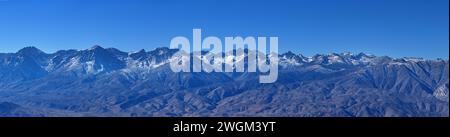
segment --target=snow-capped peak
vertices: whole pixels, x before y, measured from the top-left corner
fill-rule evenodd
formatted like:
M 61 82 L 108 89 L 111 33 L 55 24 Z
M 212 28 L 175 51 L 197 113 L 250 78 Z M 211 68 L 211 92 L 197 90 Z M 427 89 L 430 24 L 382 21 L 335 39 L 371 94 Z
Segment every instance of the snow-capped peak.
M 98 45 L 95 45 L 93 46 L 88 50 L 103 50 L 104 48 Z

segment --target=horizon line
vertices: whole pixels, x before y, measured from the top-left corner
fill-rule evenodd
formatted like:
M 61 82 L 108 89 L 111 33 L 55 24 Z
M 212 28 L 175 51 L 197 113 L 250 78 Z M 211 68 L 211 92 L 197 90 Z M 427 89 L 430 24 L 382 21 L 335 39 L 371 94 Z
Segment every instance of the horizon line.
M 364 54 L 369 56 L 382 57 L 389 57 L 395 59 L 410 58 L 414 58 L 426 60 L 449 60 L 448 56 L 445 58 L 446 57 L 429 58 L 410 56 L 396 57 L 388 55 L 380 55 L 364 52 L 352 52 L 348 51 L 342 52 L 338 52 L 320 53 L 316 53 L 313 55 L 309 56 L 305 56 L 301 53 L 297 53 L 290 50 L 285 51 L 287 52 L 279 52 L 279 55 L 282 55 L 286 53 L 293 53 L 296 55 L 300 55 L 306 57 L 313 57 L 318 55 L 322 55 L 341 54 L 339 55 L 345 54 L 349 54 L 352 56 L 360 54 Z M 143 48 L 142 48 L 138 50 L 128 51 L 124 51 L 114 47 L 104 47 L 100 45 L 96 44 L 89 48 L 81 49 L 76 49 L 72 48 L 66 49 L 60 49 L 53 52 L 48 52 L 41 49 L 35 46 L 26 46 L 20 49 L 15 52 L 1 52 L 0 50 L 0 54 L 16 54 L 22 50 L 28 48 L 34 48 L 46 54 L 54 54 L 60 51 L 74 50 L 79 51 L 90 50 L 94 48 L 99 47 L 103 49 L 115 49 L 121 51 L 119 52 L 130 53 L 138 52 L 142 50 L 146 52 L 148 52 L 153 51 L 162 48 L 172 49 L 167 46 L 163 46 L 151 49 L 152 50 L 147 50 Z M 244 48 L 244 50 L 246 49 L 248 48 Z

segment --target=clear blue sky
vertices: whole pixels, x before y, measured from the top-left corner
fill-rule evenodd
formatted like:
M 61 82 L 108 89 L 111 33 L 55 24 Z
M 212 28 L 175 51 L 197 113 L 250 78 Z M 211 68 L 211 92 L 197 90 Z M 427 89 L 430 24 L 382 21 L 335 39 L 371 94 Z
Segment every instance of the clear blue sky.
M 286 0 L 199 0 L 195 1 L 185 0 L 88 0 L 0 0 L 0 52 L 14 52 L 26 46 L 35 46 L 46 52 L 54 52 L 61 49 L 86 49 L 96 44 L 106 47 L 114 47 L 124 51 L 135 51 L 141 49 L 151 50 L 157 47 L 168 46 L 172 37 L 180 35 L 191 37 L 193 28 L 201 28 L 203 36 L 214 35 L 222 38 L 226 36 L 279 36 L 279 47 L 281 52 L 290 50 L 310 56 L 317 53 L 326 54 L 333 52 L 360 52 L 397 57 L 412 56 L 432 59 L 437 58 L 448 58 L 449 42 L 449 0 L 294 0 L 290 1 Z

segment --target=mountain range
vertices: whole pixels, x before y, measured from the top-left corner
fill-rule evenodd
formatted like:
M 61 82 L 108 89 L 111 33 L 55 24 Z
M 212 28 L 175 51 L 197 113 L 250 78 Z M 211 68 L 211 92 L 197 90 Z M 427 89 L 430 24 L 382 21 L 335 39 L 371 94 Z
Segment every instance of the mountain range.
M 161 47 L 150 51 L 124 52 L 117 49 L 95 46 L 84 50 L 62 50 L 49 54 L 34 47 L 26 47 L 15 53 L 0 53 L 0 116 L 48 117 L 57 116 L 209 116 L 246 116 L 327 117 L 331 116 L 348 117 L 449 117 L 449 61 L 442 59 L 429 60 L 418 58 L 393 58 L 386 56 L 377 56 L 361 53 L 357 54 L 345 53 L 318 54 L 310 57 L 288 52 L 279 55 L 279 75 L 276 83 L 258 84 L 258 73 L 241 72 L 225 73 L 176 73 L 171 71 L 169 61 L 178 50 Z

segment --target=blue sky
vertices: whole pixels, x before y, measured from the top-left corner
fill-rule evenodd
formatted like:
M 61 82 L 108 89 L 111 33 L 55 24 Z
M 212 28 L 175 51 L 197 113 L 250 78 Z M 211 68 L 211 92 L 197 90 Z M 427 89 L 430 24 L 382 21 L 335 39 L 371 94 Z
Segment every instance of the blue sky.
M 141 49 L 151 50 L 157 47 L 168 46 L 172 38 L 179 35 L 191 37 L 193 28 L 201 28 L 203 37 L 213 35 L 222 38 L 226 36 L 279 36 L 279 51 L 284 52 L 289 50 L 309 56 L 317 53 L 326 54 L 333 52 L 363 52 L 378 55 L 386 55 L 396 57 L 422 57 L 431 59 L 438 58 L 448 58 L 449 42 L 449 0 L 291 0 L 198 0 L 193 1 L 183 0 L 46 0 L 0 0 L 0 52 L 14 52 L 26 46 L 35 46 L 46 52 L 54 52 L 61 49 L 85 49 L 97 44 L 106 47 L 114 47 L 124 51 L 135 51 Z

